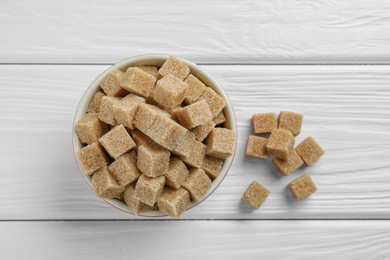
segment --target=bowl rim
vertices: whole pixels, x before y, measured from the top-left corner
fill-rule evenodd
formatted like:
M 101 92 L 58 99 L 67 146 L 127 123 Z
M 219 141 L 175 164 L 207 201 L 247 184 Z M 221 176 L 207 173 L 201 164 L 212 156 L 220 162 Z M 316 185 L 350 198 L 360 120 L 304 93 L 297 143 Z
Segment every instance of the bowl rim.
M 73 155 L 80 172 L 86 182 L 92 191 L 91 176 L 84 173 L 77 159 L 77 153 L 82 145 L 75 130 L 75 126 L 80 117 L 86 114 L 86 109 L 93 96 L 99 88 L 99 84 L 104 77 L 111 71 L 115 69 L 122 69 L 126 67 L 132 66 L 149 65 L 153 66 L 158 64 L 153 64 L 147 63 L 153 60 L 157 63 L 162 63 L 172 55 L 162 54 L 146 54 L 130 57 L 122 60 L 110 66 L 96 77 L 84 92 L 80 99 L 74 115 L 72 127 L 72 133 Z M 228 129 L 234 130 L 236 134 L 235 145 L 233 155 L 225 159 L 220 175 L 216 179 L 212 180 L 212 186 L 210 188 L 201 200 L 193 202 L 186 208 L 185 212 L 204 202 L 220 185 L 222 183 L 229 171 L 233 162 L 237 149 L 237 123 L 233 107 L 229 98 L 224 90 L 214 78 L 209 73 L 205 71 L 196 64 L 183 58 L 175 57 L 190 67 L 191 74 L 195 73 L 198 78 L 202 78 L 202 82 L 208 81 L 207 87 L 210 87 L 225 99 L 226 105 L 223 111 L 224 111 L 227 121 L 229 121 L 229 125 Z M 115 199 L 106 199 L 97 197 L 113 207 L 125 213 L 140 217 L 152 218 L 159 217 L 167 217 L 168 215 L 156 210 L 151 210 L 137 214 L 133 212 L 127 207 L 125 203 Z M 127 209 L 121 207 L 123 203 Z M 218 178 L 218 180 L 213 187 L 213 184 Z

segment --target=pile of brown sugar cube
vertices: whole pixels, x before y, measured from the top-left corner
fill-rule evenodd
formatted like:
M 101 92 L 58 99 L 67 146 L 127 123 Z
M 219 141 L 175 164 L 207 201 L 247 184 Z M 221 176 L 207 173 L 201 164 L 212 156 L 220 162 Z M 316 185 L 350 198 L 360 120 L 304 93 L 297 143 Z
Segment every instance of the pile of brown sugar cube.
M 187 208 L 191 201 L 200 201 L 211 187 L 212 182 L 220 173 L 225 159 L 234 153 L 236 138 L 234 131 L 223 127 L 226 120 L 224 113 L 225 102 L 223 98 L 191 73 L 189 67 L 178 59 L 172 56 L 159 68 L 155 66 L 128 67 L 125 71 L 115 70 L 108 74 L 100 83 L 101 89 L 94 96 L 88 107 L 87 112 L 76 124 L 75 128 L 81 143 L 86 144 L 77 154 L 78 161 L 84 173 L 92 176 L 92 186 L 98 197 L 122 200 L 136 214 L 151 210 L 159 210 L 163 213 L 178 218 Z
M 255 135 L 250 135 L 247 142 L 246 155 L 262 159 L 267 159 L 271 154 L 273 157 L 272 162 L 281 175 L 286 176 L 290 174 L 305 164 L 305 165 L 310 166 L 318 160 L 325 152 L 312 137 L 308 137 L 301 142 L 298 146 L 294 148 L 295 140 L 295 136 L 300 135 L 303 118 L 303 115 L 298 113 L 286 111 L 282 111 L 277 119 L 276 113 L 270 113 L 256 114 L 252 116 L 253 129 L 255 134 L 270 134 L 269 138 Z M 297 201 L 305 198 L 317 190 L 315 185 L 310 176 L 306 174 L 291 182 L 288 186 L 293 196 Z M 259 208 L 268 196 L 270 192 L 259 183 L 254 181 L 248 188 L 243 197 L 243 199 L 255 208 Z

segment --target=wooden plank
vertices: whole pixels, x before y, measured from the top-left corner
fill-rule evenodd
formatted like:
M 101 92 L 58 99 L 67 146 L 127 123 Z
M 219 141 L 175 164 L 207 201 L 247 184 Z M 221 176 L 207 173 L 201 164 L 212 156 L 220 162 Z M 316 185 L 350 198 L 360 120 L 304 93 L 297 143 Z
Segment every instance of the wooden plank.
M 0 34 L 3 38 L 0 42 L 0 62 L 5 63 L 114 63 L 127 57 L 148 53 L 172 53 L 201 63 L 337 63 L 361 62 L 388 63 L 390 56 L 390 34 L 384 32 L 390 31 L 390 2 L 385 0 L 357 1 L 341 0 L 337 1 L 325 0 L 312 1 L 302 0 L 244 1 L 224 0 L 210 1 L 206 4 L 201 2 L 173 0 L 166 2 L 133 0 L 100 1 L 63 1 L 57 0 L 48 2 L 23 0 L 25 1 L 5 1 L 0 11 Z
M 44 222 L 0 223 L 0 230 L 3 237 L 1 247 L 0 256 L 4 259 L 129 259 L 137 258 L 146 259 L 198 259 L 202 257 L 213 259 L 283 259 L 289 259 L 293 256 L 300 259 L 329 259 L 333 257 L 345 259 L 386 259 L 390 257 L 389 237 L 390 226 L 389 222 L 381 221 L 241 221 L 231 221 L 137 222 Z
M 238 122 L 239 133 L 237 154 L 230 171 L 221 186 L 205 202 L 183 215 L 184 218 L 255 218 L 388 218 L 390 213 L 389 163 L 390 119 L 390 66 L 204 66 L 225 88 L 233 104 Z M 108 66 L 36 66 L 2 65 L 0 69 L 0 134 L 1 146 L 0 219 L 124 219 L 133 217 L 112 208 L 94 196 L 78 171 L 73 157 L 71 143 L 71 129 L 74 111 L 83 92 L 94 78 Z M 283 109 L 302 112 L 305 116 L 302 132 L 296 142 L 311 134 L 323 146 L 327 153 L 317 164 L 286 177 L 281 177 L 269 162 L 244 157 L 245 141 L 250 132 L 250 116 L 256 112 L 278 111 Z M 286 188 L 287 183 L 303 173 L 311 173 L 320 191 L 305 201 L 293 202 Z M 271 195 L 260 210 L 252 211 L 240 201 L 241 196 L 250 182 L 256 179 L 270 189 Z

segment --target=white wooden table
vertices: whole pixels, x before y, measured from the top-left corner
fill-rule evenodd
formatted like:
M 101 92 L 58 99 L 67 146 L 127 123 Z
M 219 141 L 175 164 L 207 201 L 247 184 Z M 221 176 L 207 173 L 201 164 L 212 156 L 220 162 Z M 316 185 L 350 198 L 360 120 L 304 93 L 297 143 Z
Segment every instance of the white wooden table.
M 154 257 L 165 259 L 339 259 L 390 259 L 390 2 L 385 0 L 363 1 L 302 0 L 242 1 L 220 0 L 206 2 L 173 0 L 167 1 L 58 1 L 5 1 L 1 3 L 0 20 L 0 259 L 145 259 Z M 196 62 L 216 78 L 228 93 L 234 107 L 238 121 L 238 149 L 232 168 L 222 184 L 205 202 L 183 215 L 183 220 L 145 219 L 126 214 L 114 209 L 94 196 L 78 171 L 72 154 L 71 133 L 73 116 L 80 97 L 95 77 L 114 63 L 127 57 L 148 53 L 162 53 L 173 54 Z M 327 152 L 317 165 L 281 178 L 268 162 L 244 157 L 244 147 L 250 128 L 250 116 L 256 112 L 279 111 L 284 109 L 302 112 L 305 116 L 303 129 L 298 141 L 309 135 L 314 136 Z M 320 190 L 306 201 L 293 202 L 285 186 L 303 173 L 310 173 Z M 240 201 L 242 193 L 254 178 L 270 189 L 271 195 L 259 210 L 251 210 Z

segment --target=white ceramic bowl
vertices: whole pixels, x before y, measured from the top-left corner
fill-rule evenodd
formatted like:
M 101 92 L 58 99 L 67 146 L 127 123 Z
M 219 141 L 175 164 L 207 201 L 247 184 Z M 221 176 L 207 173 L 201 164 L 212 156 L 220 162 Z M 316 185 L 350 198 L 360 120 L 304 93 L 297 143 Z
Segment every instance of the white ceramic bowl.
M 96 78 L 88 88 L 82 97 L 77 108 L 74 119 L 72 132 L 74 153 L 76 159 L 76 153 L 84 146 L 80 142 L 75 130 L 75 124 L 86 112 L 88 106 L 93 96 L 99 88 L 99 84 L 105 76 L 115 69 L 125 70 L 128 66 L 153 65 L 160 66 L 168 59 L 169 55 L 141 55 L 126 59 L 110 67 Z M 184 59 L 179 59 L 189 66 L 192 74 L 197 77 L 209 87 L 213 89 L 222 96 L 226 103 L 224 111 L 227 120 L 225 123 L 225 127 L 233 130 L 237 133 L 236 121 L 232 106 L 226 94 L 220 85 L 207 73 L 195 64 Z M 220 174 L 212 183 L 211 187 L 206 194 L 200 201 L 192 202 L 186 210 L 190 209 L 204 201 L 209 195 L 215 191 L 226 175 L 232 163 L 234 155 L 226 159 Z M 108 203 L 116 208 L 128 213 L 134 214 L 133 213 L 124 202 L 116 199 L 103 199 Z M 166 216 L 158 210 L 153 210 L 151 211 L 144 212 L 139 216 L 151 217 Z M 81 172 L 90 187 L 91 185 L 91 176 L 85 174 L 78 163 Z

